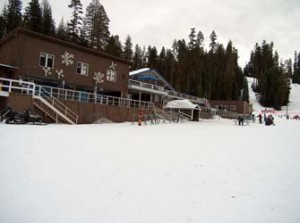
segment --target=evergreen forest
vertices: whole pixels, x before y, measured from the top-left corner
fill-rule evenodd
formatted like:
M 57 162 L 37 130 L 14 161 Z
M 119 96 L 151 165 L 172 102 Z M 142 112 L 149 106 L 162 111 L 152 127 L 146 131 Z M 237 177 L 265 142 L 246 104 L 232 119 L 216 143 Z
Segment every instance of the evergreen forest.
M 255 82 L 251 85 L 263 106 L 281 109 L 281 106 L 287 105 L 289 101 L 290 82 L 300 84 L 300 53 L 295 52 L 294 62 L 290 59 L 283 62 L 274 47 L 274 42 L 268 43 L 263 40 L 261 44 L 256 43 L 252 52 L 249 52 L 249 61 L 244 68 L 239 67 L 238 62 L 239 54 L 231 40 L 225 45 L 218 42 L 217 34 L 212 30 L 208 40 L 209 47 L 205 48 L 203 32 L 192 27 L 186 39 L 174 40 L 171 48 L 162 47 L 158 49 L 154 46 L 143 46 L 133 43 L 129 33 L 123 44 L 118 35 L 110 33 L 109 28 L 110 20 L 104 7 L 99 0 L 92 0 L 84 10 L 80 0 L 69 0 L 68 6 L 72 12 L 67 21 L 62 17 L 59 23 L 55 25 L 51 6 L 47 0 L 31 0 L 23 9 L 22 0 L 8 0 L 0 15 L 0 38 L 5 38 L 6 35 L 19 26 L 50 36 L 74 43 L 110 54 L 131 62 L 131 70 L 148 67 L 157 70 L 177 91 L 213 100 L 249 100 L 249 92 L 246 76 L 255 77 Z

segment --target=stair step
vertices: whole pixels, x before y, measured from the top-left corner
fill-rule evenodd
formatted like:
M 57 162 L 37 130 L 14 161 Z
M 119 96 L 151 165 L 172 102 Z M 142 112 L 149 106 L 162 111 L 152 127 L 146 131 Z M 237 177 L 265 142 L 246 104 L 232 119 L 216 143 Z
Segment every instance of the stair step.
M 56 121 L 56 115 L 40 103 L 36 102 L 34 102 L 34 105 L 40 110 L 47 116 L 53 120 L 54 121 Z

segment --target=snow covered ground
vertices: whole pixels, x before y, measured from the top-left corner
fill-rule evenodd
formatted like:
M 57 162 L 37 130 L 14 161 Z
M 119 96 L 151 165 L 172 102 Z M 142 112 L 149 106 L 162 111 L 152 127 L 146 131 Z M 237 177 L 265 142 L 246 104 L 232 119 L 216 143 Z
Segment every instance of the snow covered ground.
M 27 223 L 31 222 L 54 223 L 170 223 L 197 222 L 214 223 L 218 222 L 227 223 L 283 223 L 300 223 L 300 162 L 299 135 L 300 121 L 275 118 L 276 126 L 268 126 L 252 123 L 248 126 L 236 126 L 233 120 L 216 119 L 174 124 L 149 125 L 140 127 L 131 123 L 69 126 L 71 125 L 54 125 L 40 126 L 0 124 L 0 223 Z

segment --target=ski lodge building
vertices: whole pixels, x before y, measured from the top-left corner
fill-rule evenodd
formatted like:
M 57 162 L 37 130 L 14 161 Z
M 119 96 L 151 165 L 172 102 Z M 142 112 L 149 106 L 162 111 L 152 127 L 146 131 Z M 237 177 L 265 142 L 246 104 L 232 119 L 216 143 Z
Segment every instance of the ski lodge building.
M 145 69 L 129 72 L 130 63 L 120 58 L 109 55 L 105 53 L 41 34 L 22 28 L 17 28 L 0 40 L 0 110 L 9 107 L 18 112 L 22 112 L 27 109 L 31 109 L 43 116 L 46 122 L 64 122 L 72 124 L 85 123 L 92 123 L 103 116 L 115 122 L 131 121 L 133 116 L 141 110 L 146 114 L 150 114 L 156 109 L 161 109 L 168 101 L 176 99 L 187 99 L 200 106 L 209 106 L 207 99 L 179 93 L 155 70 Z

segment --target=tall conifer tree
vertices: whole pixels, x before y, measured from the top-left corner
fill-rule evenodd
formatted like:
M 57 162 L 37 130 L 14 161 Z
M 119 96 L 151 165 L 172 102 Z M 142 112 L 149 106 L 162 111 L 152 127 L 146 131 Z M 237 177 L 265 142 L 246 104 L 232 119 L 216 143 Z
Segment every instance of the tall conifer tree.
M 52 10 L 50 5 L 48 1 L 49 0 L 43 0 L 41 4 L 42 15 L 43 19 L 42 20 L 42 33 L 49 36 L 54 36 L 55 34 L 55 24 L 52 15 Z
M 93 0 L 88 6 L 86 9 L 86 31 L 89 42 L 90 47 L 94 48 L 95 49 L 101 50 L 105 49 L 106 46 L 110 37 L 109 26 L 109 19 L 103 6 L 99 1 L 100 0 Z
M 8 33 L 10 32 L 17 27 L 21 25 L 22 19 L 22 12 L 21 14 L 22 7 L 22 1 L 20 0 L 9 0 L 8 3 L 6 12 L 6 16 L 4 13 L 3 15 L 6 22 L 6 33 Z
M 122 45 L 119 39 L 119 36 L 115 35 L 116 36 L 112 35 L 109 39 L 107 44 L 105 48 L 105 51 L 112 55 L 119 57 L 123 56 L 122 55 Z
M 68 24 L 68 32 L 70 40 L 71 40 L 78 43 L 80 41 L 80 37 L 83 20 L 82 14 L 83 15 L 81 0 L 71 0 L 71 3 L 67 6 L 72 9 L 72 17 Z
M 42 31 L 42 13 L 40 5 L 38 0 L 31 0 L 25 10 L 23 22 L 25 27 L 33 31 L 41 33 Z
M 129 61 L 131 61 L 133 57 L 132 42 L 130 35 L 127 35 L 124 45 L 123 58 Z
M 68 39 L 68 33 L 66 23 L 65 25 L 63 17 L 60 21 L 60 22 L 57 29 L 56 35 L 59 39 L 66 40 Z

